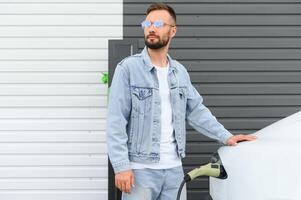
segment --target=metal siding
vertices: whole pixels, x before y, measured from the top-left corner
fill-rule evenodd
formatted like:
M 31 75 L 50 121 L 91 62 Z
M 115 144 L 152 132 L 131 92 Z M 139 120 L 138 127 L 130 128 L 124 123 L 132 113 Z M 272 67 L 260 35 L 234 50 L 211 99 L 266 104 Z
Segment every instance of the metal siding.
M 267 0 L 263 1 L 255 0 L 192 0 L 188 1 L 178 0 L 163 1 L 174 7 L 177 14 L 178 26 L 178 32 L 171 45 L 170 54 L 184 65 L 190 73 L 192 83 L 204 98 L 204 102 L 221 123 L 234 134 L 241 133 L 252 133 L 280 119 L 300 110 L 301 94 L 301 31 L 300 24 L 301 0 Z M 217 150 L 219 144 L 208 138 L 199 134 L 189 126 L 187 126 L 187 156 L 184 160 L 184 166 L 187 171 L 209 160 L 212 153 Z M 124 38 L 138 39 L 140 51 L 144 46 L 143 33 L 138 23 L 143 20 L 145 10 L 154 1 L 124 0 Z M 208 178 L 202 178 L 188 184 L 188 199 L 208 199 Z
M 102 72 L 108 72 L 108 39 L 122 39 L 122 0 L 111 1 L 95 0 L 86 2 L 77 0 L 57 0 L 51 1 L 19 0 L 17 1 L 1 1 L 0 12 L 0 128 L 0 199 L 7 200 L 84 200 L 108 199 L 108 163 L 105 136 L 105 132 L 107 96 L 107 85 L 101 84 Z

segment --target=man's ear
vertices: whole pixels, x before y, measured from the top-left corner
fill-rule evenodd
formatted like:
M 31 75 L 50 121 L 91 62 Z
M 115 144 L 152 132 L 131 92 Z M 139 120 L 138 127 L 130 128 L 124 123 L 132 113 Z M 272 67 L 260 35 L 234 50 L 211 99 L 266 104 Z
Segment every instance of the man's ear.
M 175 26 L 174 28 L 173 26 L 170 32 L 170 36 L 171 38 L 175 37 L 177 31 L 177 27 Z

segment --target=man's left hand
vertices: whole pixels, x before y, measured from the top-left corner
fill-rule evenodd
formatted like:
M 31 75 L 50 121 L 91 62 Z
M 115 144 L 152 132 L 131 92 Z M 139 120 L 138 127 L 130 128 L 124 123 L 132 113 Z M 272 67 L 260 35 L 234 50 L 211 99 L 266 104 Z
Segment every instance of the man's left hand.
M 227 140 L 227 145 L 232 146 L 236 146 L 238 142 L 247 141 L 252 141 L 256 139 L 257 137 L 254 135 L 250 135 L 238 134 L 240 135 L 235 135 L 231 137 Z

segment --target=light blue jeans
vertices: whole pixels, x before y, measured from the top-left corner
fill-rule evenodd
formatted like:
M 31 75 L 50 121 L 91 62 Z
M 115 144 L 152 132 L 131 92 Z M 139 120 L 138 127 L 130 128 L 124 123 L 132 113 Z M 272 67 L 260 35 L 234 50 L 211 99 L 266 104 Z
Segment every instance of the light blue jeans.
M 176 200 L 178 189 L 183 179 L 184 175 L 182 166 L 168 169 L 133 169 L 135 180 L 135 187 L 132 188 L 130 194 L 126 193 L 122 193 L 122 200 Z M 182 191 L 181 200 L 186 200 L 186 187 L 185 185 Z

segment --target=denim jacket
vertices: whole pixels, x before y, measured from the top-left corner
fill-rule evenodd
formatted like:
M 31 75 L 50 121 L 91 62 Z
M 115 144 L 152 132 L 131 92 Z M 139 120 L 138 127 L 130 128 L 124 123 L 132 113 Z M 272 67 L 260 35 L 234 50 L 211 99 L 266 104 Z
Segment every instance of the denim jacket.
M 156 73 L 156 69 L 152 64 L 146 46 L 141 53 L 130 56 L 124 59 L 117 65 L 112 81 L 110 89 L 108 105 L 106 135 L 109 158 L 112 164 L 115 173 L 130 169 L 130 161 L 149 163 L 159 162 L 160 156 L 160 135 L 161 130 L 159 85 Z M 191 83 L 189 75 L 185 67 L 168 55 L 169 64 L 168 81 L 170 89 L 170 97 L 172 109 L 172 118 L 174 130 L 174 134 L 177 146 L 177 153 L 181 158 L 185 158 L 186 129 L 185 124 L 186 121 L 197 131 L 209 137 L 224 143 L 233 135 L 223 127 L 203 104 L 203 99 Z

